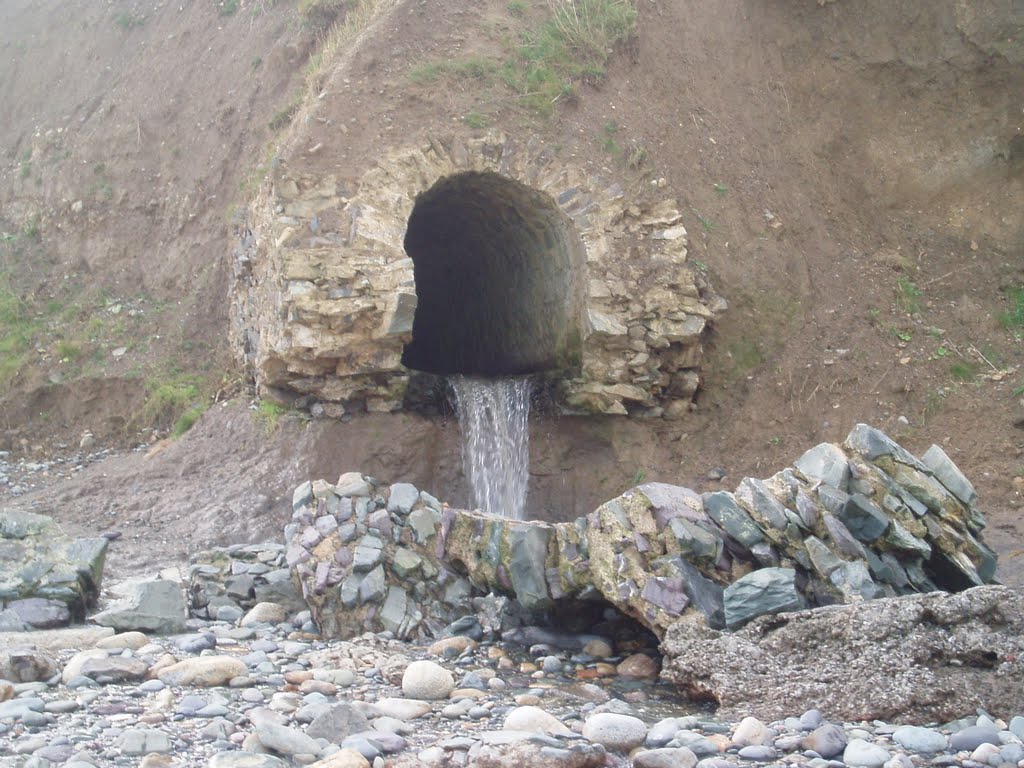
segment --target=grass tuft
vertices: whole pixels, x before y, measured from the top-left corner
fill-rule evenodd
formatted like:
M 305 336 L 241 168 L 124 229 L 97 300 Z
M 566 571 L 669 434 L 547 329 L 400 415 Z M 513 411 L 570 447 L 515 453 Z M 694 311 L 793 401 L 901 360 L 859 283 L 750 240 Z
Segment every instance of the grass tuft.
M 1009 302 L 1009 308 L 999 314 L 999 320 L 1000 324 L 1004 329 L 1015 332 L 1018 332 L 1024 328 L 1024 286 L 1015 286 L 1006 290 L 1006 294 Z

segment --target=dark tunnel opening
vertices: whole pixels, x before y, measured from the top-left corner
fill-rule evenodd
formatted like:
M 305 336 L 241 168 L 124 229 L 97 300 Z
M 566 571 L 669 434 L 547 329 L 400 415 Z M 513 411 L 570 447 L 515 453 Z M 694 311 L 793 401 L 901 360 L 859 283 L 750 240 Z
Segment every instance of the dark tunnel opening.
M 492 172 L 469 172 L 443 178 L 416 199 L 403 243 L 413 261 L 417 298 L 411 342 L 404 348 L 402 363 L 408 368 L 438 375 L 461 374 L 491 377 L 553 371 L 578 371 L 581 359 L 584 302 L 585 248 L 571 221 L 550 196 Z

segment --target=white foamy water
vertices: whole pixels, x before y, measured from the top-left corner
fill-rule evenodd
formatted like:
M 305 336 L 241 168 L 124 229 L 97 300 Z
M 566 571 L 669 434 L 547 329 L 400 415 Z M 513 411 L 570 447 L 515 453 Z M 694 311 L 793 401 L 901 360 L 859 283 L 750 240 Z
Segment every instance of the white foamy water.
M 530 401 L 531 381 L 528 377 L 486 379 L 452 375 L 449 379 L 453 392 L 462 435 L 462 455 L 464 472 L 469 482 L 472 495 L 472 505 L 484 511 L 515 519 L 524 519 L 528 484 L 529 451 L 528 446 L 528 418 Z

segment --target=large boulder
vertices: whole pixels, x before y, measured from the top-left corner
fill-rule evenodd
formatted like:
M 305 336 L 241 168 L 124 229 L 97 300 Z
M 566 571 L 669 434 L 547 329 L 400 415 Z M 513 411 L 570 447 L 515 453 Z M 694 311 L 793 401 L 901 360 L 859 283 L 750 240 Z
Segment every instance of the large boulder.
M 400 638 L 434 636 L 452 621 L 473 612 L 470 600 L 491 591 L 510 596 L 527 609 L 547 609 L 567 600 L 604 600 L 661 636 L 680 619 L 694 615 L 710 628 L 738 628 L 758 616 L 797 609 L 938 590 L 956 591 L 994 581 L 996 557 L 980 538 L 984 523 L 971 485 L 942 451 L 934 446 L 922 462 L 877 429 L 857 424 L 843 445 L 822 444 L 808 451 L 790 467 L 765 480 L 744 478 L 734 492 L 703 493 L 658 482 L 638 486 L 574 522 L 554 524 L 515 520 L 450 507 L 407 484 L 386 485 L 357 473 L 345 473 L 335 485 L 321 480 L 305 483 L 294 492 L 292 521 L 286 528 L 285 557 L 323 633 L 347 638 L 370 629 L 390 631 Z
M 1009 718 L 1024 711 L 1024 594 L 999 586 L 984 586 L 953 594 L 938 592 L 840 605 L 762 617 L 731 633 L 715 630 L 698 621 L 681 621 L 669 628 L 662 645 L 666 658 L 662 676 L 691 698 L 718 705 L 717 717 L 736 719 L 754 710 L 763 720 L 780 719 L 812 707 L 830 719 L 852 721 L 944 722 L 980 707 L 994 715 Z
M 187 605 L 182 588 L 178 583 L 167 580 L 157 579 L 130 584 L 128 593 L 124 598 L 113 603 L 104 610 L 90 617 L 94 623 L 114 629 L 119 632 L 134 631 L 161 634 L 172 634 L 184 631 L 187 617 Z
M 0 626 L 4 630 L 48 629 L 83 620 L 87 611 L 96 604 L 99 594 L 108 541 L 103 537 L 75 539 L 68 536 L 52 518 L 30 512 L 0 510 Z

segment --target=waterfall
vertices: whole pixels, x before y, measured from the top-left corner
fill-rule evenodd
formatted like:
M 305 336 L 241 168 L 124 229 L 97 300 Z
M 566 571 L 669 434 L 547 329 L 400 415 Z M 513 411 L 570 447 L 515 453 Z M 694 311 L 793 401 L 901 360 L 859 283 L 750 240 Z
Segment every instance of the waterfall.
M 473 506 L 485 511 L 514 519 L 524 519 L 528 484 L 529 451 L 528 446 L 528 418 L 530 401 L 531 381 L 528 377 L 485 379 L 456 375 L 449 377 L 462 434 L 462 452 L 463 468 L 471 489 Z

